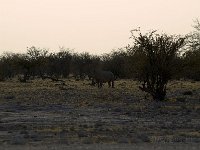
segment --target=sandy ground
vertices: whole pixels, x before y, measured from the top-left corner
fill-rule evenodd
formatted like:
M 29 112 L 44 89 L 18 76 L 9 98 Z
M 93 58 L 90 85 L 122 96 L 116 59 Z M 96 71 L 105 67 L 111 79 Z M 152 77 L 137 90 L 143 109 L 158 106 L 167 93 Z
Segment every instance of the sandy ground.
M 20 146 L 4 146 L 0 148 L 0 150 L 198 150 L 200 149 L 200 145 L 198 144 L 145 144 L 133 145 L 125 144 L 127 145 L 117 144 L 112 144 L 108 145 L 102 144 L 93 144 L 89 145 L 76 145 L 72 146 L 64 145 L 56 145 L 38 146 L 32 146 L 28 145 Z
M 199 98 L 200 88 L 200 83 L 182 82 L 172 83 L 173 86 L 169 87 L 167 96 L 168 102 L 157 103 L 152 101 L 149 96 L 137 89 L 138 83 L 130 80 L 125 80 L 116 82 L 116 88 L 110 90 L 105 84 L 102 90 L 91 86 L 88 81 L 66 81 L 66 84 L 52 82 L 39 80 L 24 84 L 13 81 L 4 82 L 0 83 L 0 149 L 16 150 L 19 149 L 53 149 L 75 149 L 73 150 L 85 149 L 136 149 L 199 149 L 200 137 L 200 102 Z

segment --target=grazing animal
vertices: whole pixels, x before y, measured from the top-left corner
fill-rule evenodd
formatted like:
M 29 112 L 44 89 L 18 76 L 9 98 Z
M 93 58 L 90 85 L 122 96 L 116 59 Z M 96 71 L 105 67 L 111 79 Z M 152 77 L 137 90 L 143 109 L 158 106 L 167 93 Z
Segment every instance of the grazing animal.
M 103 84 L 104 83 L 108 82 L 109 87 L 113 86 L 111 87 L 114 88 L 114 78 L 115 80 L 114 75 L 111 71 L 108 71 L 96 70 L 94 74 L 93 81 L 94 83 L 94 79 L 97 84 L 99 89 L 100 88 L 101 88 Z

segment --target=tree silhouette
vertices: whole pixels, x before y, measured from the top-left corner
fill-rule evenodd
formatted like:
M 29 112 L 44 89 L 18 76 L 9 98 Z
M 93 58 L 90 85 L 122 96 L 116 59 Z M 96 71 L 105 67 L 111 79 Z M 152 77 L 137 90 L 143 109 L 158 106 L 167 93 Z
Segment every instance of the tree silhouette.
M 184 38 L 182 38 L 178 36 L 170 36 L 166 34 L 158 34 L 154 31 L 144 34 L 141 33 L 140 30 L 133 30 L 132 33 L 132 37 L 134 40 L 134 45 L 135 53 L 141 54 L 140 55 L 140 68 L 138 68 L 138 72 L 139 78 L 143 85 L 139 87 L 141 90 L 147 92 L 151 94 L 154 100 L 163 101 L 166 95 L 166 86 L 168 82 L 171 77 L 171 73 L 173 65 L 173 61 L 174 61 L 180 48 L 184 45 Z M 138 34 L 138 36 L 133 35 L 136 31 Z

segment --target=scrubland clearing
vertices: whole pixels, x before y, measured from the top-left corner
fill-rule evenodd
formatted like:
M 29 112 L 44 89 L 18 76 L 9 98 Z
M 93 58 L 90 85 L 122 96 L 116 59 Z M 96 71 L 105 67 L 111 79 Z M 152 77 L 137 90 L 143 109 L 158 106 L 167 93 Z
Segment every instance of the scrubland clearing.
M 15 145 L 27 146 L 61 145 L 75 145 L 88 144 L 93 145 L 104 144 L 119 144 L 123 145 L 142 144 L 161 144 L 165 143 L 186 144 L 194 144 L 200 142 L 200 82 L 182 81 L 171 81 L 168 86 L 166 102 L 154 102 L 150 96 L 138 89 L 139 83 L 131 80 L 120 80 L 115 82 L 115 88 L 109 88 L 106 83 L 101 89 L 90 85 L 90 81 L 76 81 L 73 79 L 66 79 L 64 84 L 60 82 L 53 82 L 49 80 L 39 80 L 33 80 L 27 83 L 20 83 L 16 80 L 5 81 L 0 83 L 0 144 L 3 148 Z

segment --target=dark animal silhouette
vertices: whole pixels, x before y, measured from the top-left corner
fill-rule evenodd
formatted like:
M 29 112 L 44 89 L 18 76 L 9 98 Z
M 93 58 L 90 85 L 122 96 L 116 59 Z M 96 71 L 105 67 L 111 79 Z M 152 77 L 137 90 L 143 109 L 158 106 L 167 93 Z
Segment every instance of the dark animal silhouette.
M 101 88 L 103 84 L 104 83 L 108 82 L 109 87 L 113 86 L 111 87 L 114 88 L 114 78 L 115 80 L 114 75 L 111 71 L 108 71 L 96 70 L 94 74 L 92 82 L 94 83 L 95 81 L 100 89 Z

